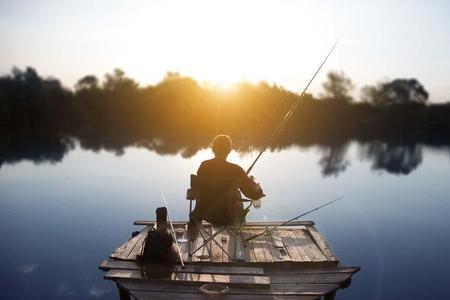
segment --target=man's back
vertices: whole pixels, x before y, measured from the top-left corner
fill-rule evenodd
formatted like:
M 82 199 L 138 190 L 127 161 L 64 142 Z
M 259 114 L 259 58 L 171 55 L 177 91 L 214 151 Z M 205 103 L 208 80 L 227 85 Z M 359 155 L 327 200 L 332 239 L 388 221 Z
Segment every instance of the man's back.
M 203 187 L 197 188 L 198 196 L 196 206 L 191 215 L 200 219 L 204 219 L 214 223 L 228 223 L 232 221 L 245 219 L 246 212 L 243 207 L 239 190 L 247 197 L 256 200 L 264 195 L 260 186 L 253 181 L 253 178 L 249 178 L 243 169 L 238 165 L 227 162 L 226 159 L 231 150 L 232 143 L 230 137 L 225 135 L 219 135 L 214 138 L 211 147 L 215 156 L 215 158 L 202 162 L 197 173 L 198 178 L 196 182 Z M 191 180 L 191 188 L 196 188 L 192 186 L 192 177 Z
M 200 177 L 210 180 L 218 180 L 237 179 L 237 186 L 242 193 L 247 197 L 253 199 L 257 199 L 261 197 L 261 192 L 256 183 L 252 179 L 248 178 L 244 170 L 239 166 L 235 164 L 227 162 L 225 159 L 216 157 L 212 159 L 202 162 L 198 170 L 197 175 Z

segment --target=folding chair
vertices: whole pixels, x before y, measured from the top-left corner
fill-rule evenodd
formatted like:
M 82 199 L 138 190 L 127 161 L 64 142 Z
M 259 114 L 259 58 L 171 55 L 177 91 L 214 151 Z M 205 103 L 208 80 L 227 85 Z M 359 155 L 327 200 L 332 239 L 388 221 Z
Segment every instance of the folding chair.
M 244 246 L 245 245 L 241 238 L 241 232 L 242 228 L 245 223 L 245 217 L 254 200 L 241 198 L 237 187 L 239 179 L 235 178 L 224 180 L 209 180 L 195 175 L 191 175 L 191 187 L 188 191 L 186 199 L 190 200 L 190 218 L 189 227 L 190 236 L 188 239 L 189 258 L 199 250 L 207 245 L 210 241 L 216 244 L 230 259 L 234 260 L 236 255 L 228 253 L 214 237 L 225 231 L 234 236 L 237 242 Z M 204 240 L 202 244 L 194 249 L 191 248 L 192 237 L 196 237 L 199 233 Z M 203 227 L 203 220 L 220 228 L 214 233 L 210 233 Z M 236 206 L 236 200 L 249 203 L 247 207 L 238 210 Z M 194 210 L 192 210 L 192 202 L 196 200 L 196 205 Z M 239 211 L 242 215 L 237 215 L 235 211 Z M 235 253 L 237 247 L 234 247 Z

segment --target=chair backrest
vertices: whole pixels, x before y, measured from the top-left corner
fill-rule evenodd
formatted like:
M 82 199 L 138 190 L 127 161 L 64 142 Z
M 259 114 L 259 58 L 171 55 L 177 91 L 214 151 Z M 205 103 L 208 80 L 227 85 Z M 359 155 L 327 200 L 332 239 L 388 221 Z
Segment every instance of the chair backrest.
M 224 225 L 231 224 L 236 217 L 235 208 L 236 210 L 236 198 L 240 196 L 237 187 L 238 182 L 236 178 L 234 178 L 223 180 L 211 180 L 194 175 L 191 175 L 191 188 L 196 199 L 196 206 L 193 212 L 193 216 L 197 218 L 211 223 L 217 225 Z

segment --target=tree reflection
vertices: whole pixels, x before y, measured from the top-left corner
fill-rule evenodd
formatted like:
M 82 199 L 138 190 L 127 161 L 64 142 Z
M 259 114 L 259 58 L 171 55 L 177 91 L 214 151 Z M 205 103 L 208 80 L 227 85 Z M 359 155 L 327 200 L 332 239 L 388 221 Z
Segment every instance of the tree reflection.
M 418 167 L 422 162 L 422 146 L 415 143 L 404 143 L 382 142 L 379 141 L 373 142 L 367 144 L 362 147 L 362 154 L 364 158 L 372 161 L 372 169 L 377 170 L 384 170 L 390 173 L 407 175 Z
M 322 148 L 323 154 L 319 161 L 319 164 L 322 168 L 322 175 L 325 177 L 333 176 L 337 177 L 340 173 L 346 170 L 350 163 L 345 157 L 348 147 L 348 143 L 326 146 Z
M 36 135 L 15 135 L 14 138 L 2 139 L 0 141 L 0 169 L 3 164 L 13 164 L 25 160 L 29 160 L 36 164 L 45 163 L 57 163 L 62 161 L 64 157 L 70 150 L 74 148 L 74 141 L 56 134 L 52 135 L 46 135 L 42 136 Z
M 77 140 L 82 148 L 93 151 L 106 150 L 122 155 L 127 147 L 143 147 L 162 155 L 180 155 L 185 158 L 189 158 L 208 146 L 213 136 L 220 133 L 228 134 L 233 137 L 237 151 L 244 153 L 261 149 L 300 96 L 274 84 L 241 82 L 226 92 L 198 82 L 192 78 L 171 72 L 159 83 L 143 87 L 118 68 L 101 79 L 90 74 L 78 80 L 74 91 L 67 89 L 57 79 L 41 77 L 33 67 L 23 70 L 15 69 L 9 74 L 0 77 L 0 164 L 17 162 L 24 159 L 36 162 L 59 162 L 73 146 L 70 141 Z M 351 81 L 340 73 L 331 73 L 324 85 L 325 93 L 322 99 L 306 94 L 297 110 L 293 114 L 273 145 L 269 146 L 270 151 L 278 151 L 294 145 L 304 147 L 320 145 L 323 150 L 319 163 L 324 177 L 337 176 L 348 168 L 350 163 L 346 158 L 347 144 L 352 140 L 358 141 L 389 140 L 409 138 L 416 143 L 450 144 L 450 104 L 423 104 L 427 98 L 427 93 L 417 80 L 407 80 L 399 79 L 371 89 L 369 103 L 353 102 L 349 94 L 352 86 Z M 373 160 L 373 168 L 397 174 L 407 174 L 419 165 L 422 159 L 420 147 L 411 145 L 376 142 L 368 144 L 363 151 L 368 159 Z
M 85 150 L 95 151 L 104 150 L 113 152 L 117 155 L 122 155 L 127 147 L 141 147 L 161 155 L 179 155 L 187 159 L 194 156 L 199 151 L 208 147 L 212 136 L 204 135 L 178 136 L 171 134 L 166 135 L 160 134 L 151 138 L 125 138 L 121 134 L 105 136 L 92 132 L 77 140 L 65 137 L 56 133 L 44 135 L 15 135 L 8 138 L 0 139 L 0 167 L 6 163 L 10 164 L 19 162 L 23 160 L 29 160 L 35 163 L 41 163 L 45 162 L 54 163 L 60 162 L 69 151 L 74 148 L 75 141 L 79 142 L 80 147 Z M 422 162 L 422 144 L 414 143 L 373 141 L 360 144 L 359 153 L 363 159 L 371 161 L 373 170 L 383 170 L 392 174 L 408 174 L 417 168 Z M 326 143 L 321 142 L 320 146 L 321 156 L 318 162 L 324 177 L 338 176 L 347 170 L 350 165 L 350 160 L 346 157 L 350 141 L 337 141 Z M 262 139 L 254 139 L 250 140 L 235 138 L 235 149 L 242 154 L 260 150 L 266 142 Z M 269 151 L 280 151 L 294 145 L 304 148 L 318 146 L 313 142 L 306 142 L 301 139 L 290 139 L 284 138 L 269 147 Z

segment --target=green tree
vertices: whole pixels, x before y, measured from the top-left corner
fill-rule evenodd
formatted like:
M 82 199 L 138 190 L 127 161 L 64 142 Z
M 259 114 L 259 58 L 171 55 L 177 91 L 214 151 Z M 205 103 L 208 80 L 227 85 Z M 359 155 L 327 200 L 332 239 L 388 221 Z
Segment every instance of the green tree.
M 352 81 L 342 72 L 331 71 L 327 74 L 327 78 L 323 85 L 324 92 L 322 97 L 326 99 L 331 99 L 337 101 L 345 103 L 349 103 L 354 100 L 350 94 L 354 87 Z
M 375 86 L 367 86 L 362 89 L 362 100 L 378 106 L 386 106 L 398 104 L 418 103 L 423 104 L 427 102 L 429 95 L 421 83 L 415 79 L 396 79 L 389 82 L 380 83 Z
M 104 90 L 111 91 L 130 91 L 137 90 L 138 86 L 138 84 L 133 79 L 126 76 L 124 71 L 120 69 L 115 69 L 112 74 L 108 72 L 105 76 L 105 80 L 103 84 L 103 86 Z
M 76 91 L 87 90 L 98 89 L 99 85 L 99 81 L 97 77 L 93 75 L 86 75 L 77 82 L 75 86 Z

